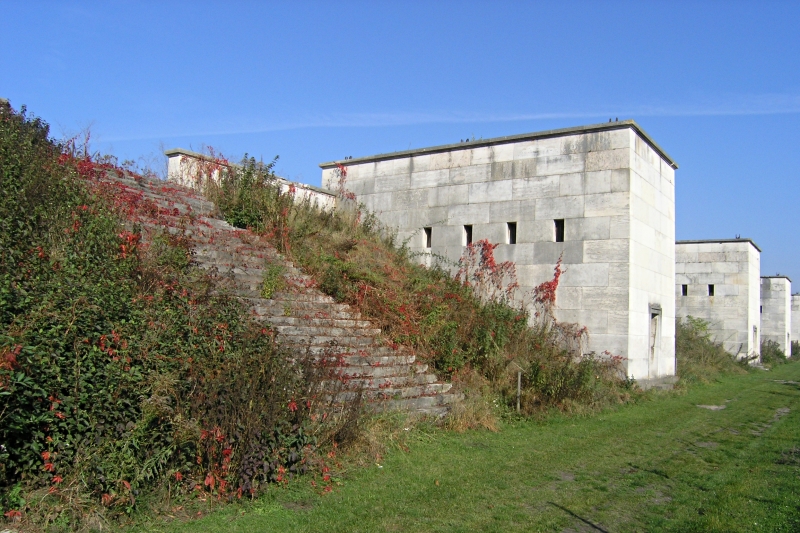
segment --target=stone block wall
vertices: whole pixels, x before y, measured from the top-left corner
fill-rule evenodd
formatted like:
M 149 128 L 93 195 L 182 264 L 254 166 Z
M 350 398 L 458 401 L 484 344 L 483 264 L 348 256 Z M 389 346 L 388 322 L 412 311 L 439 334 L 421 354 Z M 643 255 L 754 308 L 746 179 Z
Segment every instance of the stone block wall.
M 674 340 L 674 253 L 675 219 L 674 196 L 675 163 L 632 121 L 620 122 L 463 143 L 321 164 L 323 187 L 333 188 L 338 179 L 338 164 L 346 168 L 348 189 L 386 224 L 396 228 L 400 237 L 428 263 L 437 254 L 456 264 L 464 251 L 469 226 L 473 243 L 482 239 L 501 244 L 494 250 L 497 261 L 515 261 L 522 290 L 529 290 L 552 277 L 555 264 L 561 256 L 565 269 L 557 293 L 557 318 L 586 325 L 590 336 L 589 350 L 601 353 L 606 351 L 627 357 L 628 374 L 644 381 L 675 375 Z
M 715 341 L 721 342 L 728 353 L 741 357 L 760 354 L 761 319 L 760 310 L 761 279 L 760 274 L 760 250 L 754 242 L 748 239 L 682 241 L 676 242 L 676 265 L 675 290 L 678 318 L 690 316 L 708 321 L 710 332 Z
M 791 281 L 787 276 L 766 276 L 761 278 L 761 321 L 763 330 L 762 335 L 763 341 L 776 341 L 787 356 L 791 356 L 791 326 L 792 320 L 791 313 L 792 309 L 791 286 Z

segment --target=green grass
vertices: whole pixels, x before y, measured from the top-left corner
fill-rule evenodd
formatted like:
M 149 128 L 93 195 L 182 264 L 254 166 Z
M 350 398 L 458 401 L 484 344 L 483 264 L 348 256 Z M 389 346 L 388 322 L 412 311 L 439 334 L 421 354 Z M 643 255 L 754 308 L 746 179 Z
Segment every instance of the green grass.
M 699 385 L 684 394 L 664 394 L 658 398 L 586 418 L 557 417 L 545 423 L 521 422 L 505 425 L 500 433 L 473 431 L 460 434 L 421 428 L 408 432 L 407 452 L 398 448 L 388 453 L 381 465 L 352 471 L 333 494 L 316 495 L 301 481 L 286 489 L 274 489 L 253 504 L 232 506 L 190 523 L 150 521 L 147 529 L 157 531 L 365 531 L 728 531 L 800 531 L 800 364 L 790 363 L 769 371 L 723 377 L 711 384 Z M 726 405 L 725 410 L 707 410 L 697 405 Z

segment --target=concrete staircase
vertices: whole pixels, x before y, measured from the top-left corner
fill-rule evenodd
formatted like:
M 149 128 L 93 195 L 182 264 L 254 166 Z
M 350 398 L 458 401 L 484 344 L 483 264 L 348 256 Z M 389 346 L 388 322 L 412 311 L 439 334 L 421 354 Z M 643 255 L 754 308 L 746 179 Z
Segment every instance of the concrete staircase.
M 336 369 L 330 386 L 337 401 L 345 401 L 358 393 L 375 410 L 403 410 L 437 416 L 443 415 L 460 396 L 450 392 L 451 385 L 440 381 L 406 349 L 391 347 L 376 328 L 349 305 L 337 303 L 318 289 L 314 280 L 288 261 L 264 239 L 248 231 L 237 229 L 217 217 L 216 207 L 193 190 L 155 179 L 141 178 L 115 171 L 99 171 L 97 181 L 98 187 L 107 188 L 130 219 L 144 228 L 144 241 L 148 232 L 165 230 L 186 235 L 194 244 L 194 262 L 201 268 L 215 271 L 221 283 L 247 302 L 255 319 L 269 325 L 278 343 L 296 356 L 312 355 L 318 363 Z M 276 264 L 285 279 L 284 287 L 267 298 L 262 297 L 262 287 L 269 268 L 275 269 Z

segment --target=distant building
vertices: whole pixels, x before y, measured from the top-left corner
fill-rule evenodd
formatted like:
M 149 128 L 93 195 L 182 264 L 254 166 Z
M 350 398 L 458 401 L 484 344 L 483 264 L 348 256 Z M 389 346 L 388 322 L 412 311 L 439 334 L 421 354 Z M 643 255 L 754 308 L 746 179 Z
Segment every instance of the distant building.
M 461 257 L 467 244 L 484 239 L 499 244 L 494 253 L 498 261 L 515 261 L 521 287 L 528 290 L 552 278 L 555 262 L 562 256 L 565 269 L 557 291 L 556 318 L 588 326 L 590 351 L 608 352 L 626 357 L 627 373 L 646 385 L 675 375 L 675 162 L 632 120 L 453 144 L 322 163 L 322 187 L 336 189 L 341 166 L 346 169 L 346 187 L 387 225 L 397 228 L 400 238 L 427 263 L 434 254 L 456 261 Z
M 791 334 L 792 312 L 791 281 L 787 276 L 777 275 L 775 276 L 761 276 L 761 304 L 762 308 L 761 319 L 763 331 L 762 336 L 763 341 L 775 341 L 787 356 L 791 356 Z
M 760 354 L 761 305 L 760 248 L 750 239 L 724 239 L 681 241 L 676 242 L 676 268 L 675 291 L 677 316 L 682 319 L 690 316 L 706 320 L 709 324 L 709 330 L 714 340 L 722 343 L 726 351 L 739 357 L 751 356 Z

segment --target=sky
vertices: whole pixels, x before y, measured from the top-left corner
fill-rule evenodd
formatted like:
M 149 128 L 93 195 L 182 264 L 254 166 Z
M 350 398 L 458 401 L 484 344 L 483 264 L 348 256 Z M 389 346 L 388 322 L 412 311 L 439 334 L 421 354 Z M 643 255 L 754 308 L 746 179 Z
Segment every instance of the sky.
M 633 119 L 676 161 L 676 234 L 678 239 L 752 238 L 762 250 L 762 275 L 788 274 L 800 289 L 800 2 L 560 1 L 547 2 L 397 1 L 334 2 L 158 1 L 53 2 L 4 0 L 0 5 L 0 95 L 48 122 L 55 138 L 90 130 L 93 149 L 158 169 L 165 166 L 164 149 L 176 147 L 198 150 L 210 146 L 236 161 L 246 154 L 269 161 L 278 154 L 277 173 L 291 180 L 320 185 L 320 162 L 457 142 L 466 137 L 487 138 L 605 122 L 610 118 Z

